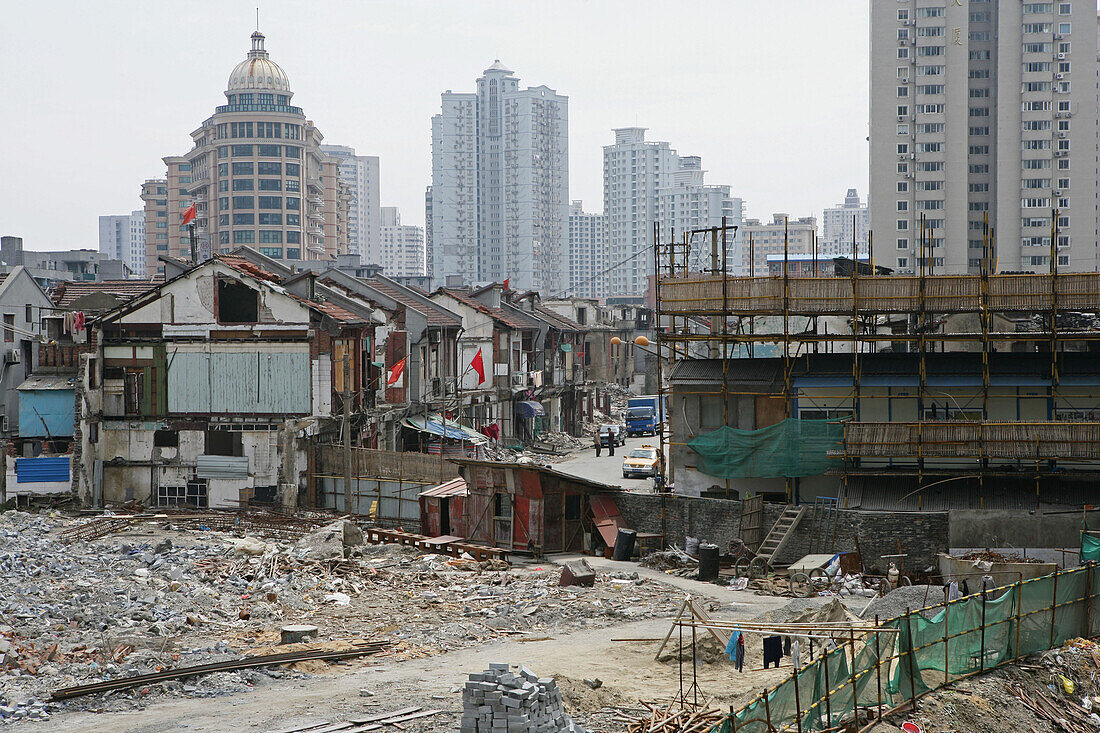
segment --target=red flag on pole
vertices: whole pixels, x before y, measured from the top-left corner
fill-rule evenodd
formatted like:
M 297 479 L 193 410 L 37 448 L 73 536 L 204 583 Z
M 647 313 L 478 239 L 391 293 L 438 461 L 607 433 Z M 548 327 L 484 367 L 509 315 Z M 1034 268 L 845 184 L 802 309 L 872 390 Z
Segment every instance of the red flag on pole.
M 392 386 L 401 379 L 407 360 L 407 355 L 390 368 L 390 375 L 387 381 L 387 386 Z
M 509 290 L 510 288 L 510 278 L 506 278 L 503 283 L 503 289 L 505 290 Z
M 189 208 L 184 211 L 182 217 L 182 224 L 186 225 L 195 219 L 197 213 L 196 210 L 196 204 L 192 203 Z
M 482 354 L 482 349 L 479 349 L 472 360 L 470 366 L 479 376 L 479 386 L 485 382 L 485 371 Z

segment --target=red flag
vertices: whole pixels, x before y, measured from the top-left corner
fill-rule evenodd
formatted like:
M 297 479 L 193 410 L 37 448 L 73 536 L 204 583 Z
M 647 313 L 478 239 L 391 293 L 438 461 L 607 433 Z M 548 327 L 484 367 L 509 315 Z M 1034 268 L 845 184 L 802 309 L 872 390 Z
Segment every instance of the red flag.
M 505 290 L 509 290 L 510 288 L 510 278 L 506 278 L 503 283 L 503 289 Z
M 479 348 L 478 352 L 476 353 L 471 362 L 470 366 L 479 376 L 479 386 L 485 382 L 485 371 L 482 354 L 482 349 Z
M 187 225 L 195 219 L 196 215 L 196 204 L 192 203 L 189 208 L 184 211 L 182 217 L 182 224 Z
M 387 386 L 392 386 L 401 379 L 407 360 L 407 355 L 391 367 L 390 371 L 390 375 L 387 381 Z

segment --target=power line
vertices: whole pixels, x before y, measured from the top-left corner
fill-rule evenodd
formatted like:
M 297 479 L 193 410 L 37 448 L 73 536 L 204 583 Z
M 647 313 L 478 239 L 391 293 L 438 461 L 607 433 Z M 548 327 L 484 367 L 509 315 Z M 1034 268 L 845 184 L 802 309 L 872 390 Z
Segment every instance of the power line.
M 636 258 L 648 252 L 648 249 L 642 249 L 633 255 L 624 259 L 619 262 L 614 264 L 602 271 L 576 284 L 582 285 L 587 283 Z M 556 298 L 567 293 L 572 287 L 550 296 L 550 298 Z

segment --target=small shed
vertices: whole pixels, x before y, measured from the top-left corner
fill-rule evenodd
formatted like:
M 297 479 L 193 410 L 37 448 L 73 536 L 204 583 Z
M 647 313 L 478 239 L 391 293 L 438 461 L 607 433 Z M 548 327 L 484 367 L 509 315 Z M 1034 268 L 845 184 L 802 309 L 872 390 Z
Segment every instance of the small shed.
M 468 494 L 466 482 L 461 478 L 455 478 L 427 489 L 419 493 L 421 533 L 429 537 L 452 536 L 465 537 L 466 527 L 464 514 L 466 498 Z
M 45 438 L 72 437 L 74 433 L 75 417 L 75 378 L 64 375 L 34 375 L 29 377 L 16 388 L 19 394 L 19 437 Z
M 534 464 L 453 459 L 466 482 L 468 492 L 464 502 L 465 539 L 512 551 L 545 553 L 552 552 L 579 552 L 591 547 L 591 534 L 596 531 L 589 499 L 594 495 L 621 491 L 620 487 L 599 483 Z

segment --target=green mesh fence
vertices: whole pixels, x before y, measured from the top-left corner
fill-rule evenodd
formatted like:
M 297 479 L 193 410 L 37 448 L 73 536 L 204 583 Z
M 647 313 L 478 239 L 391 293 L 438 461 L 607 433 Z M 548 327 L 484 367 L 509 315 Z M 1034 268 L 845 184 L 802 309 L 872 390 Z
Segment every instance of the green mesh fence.
M 953 601 L 928 618 L 935 607 L 880 623 L 881 628 L 898 631 L 866 634 L 814 660 L 731 716 L 713 730 L 719 733 L 764 733 L 788 730 L 821 731 L 851 720 L 858 705 L 866 719 L 879 709 L 888 709 L 959 678 L 986 670 L 1028 654 L 1056 647 L 1075 637 L 1095 635 L 1098 626 L 1100 576 L 1091 565 L 1000 588 Z
M 1081 534 L 1081 539 L 1080 562 L 1091 562 L 1100 561 L 1100 537 L 1090 535 L 1083 531 Z
M 771 426 L 755 430 L 742 430 L 724 426 L 711 432 L 700 434 L 686 444 L 700 456 L 696 466 L 702 473 L 723 479 L 796 477 L 820 475 L 841 461 L 840 456 L 830 456 L 828 452 L 840 450 L 843 440 L 843 423 L 824 420 L 804 420 L 789 418 Z

